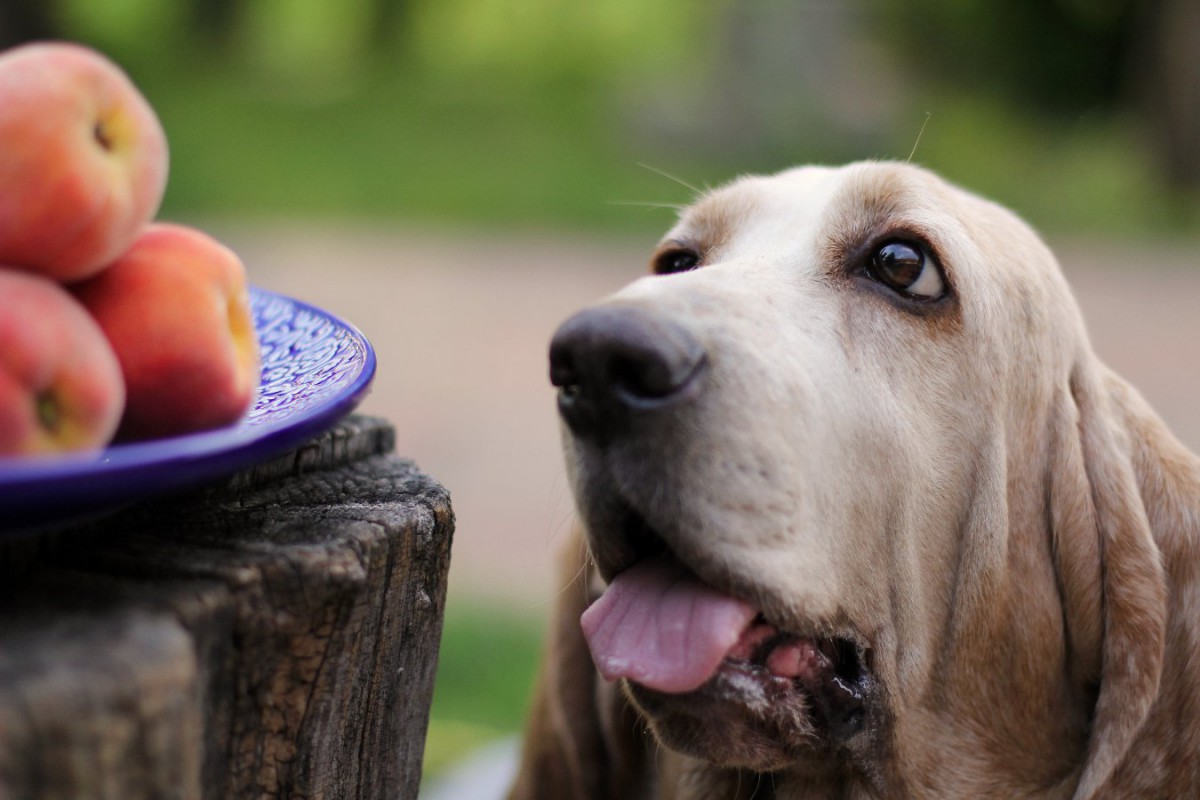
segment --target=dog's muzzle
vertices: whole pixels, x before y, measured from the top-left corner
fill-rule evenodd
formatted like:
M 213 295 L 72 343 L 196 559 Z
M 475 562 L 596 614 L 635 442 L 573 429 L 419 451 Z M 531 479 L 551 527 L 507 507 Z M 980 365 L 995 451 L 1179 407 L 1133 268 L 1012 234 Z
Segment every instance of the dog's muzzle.
M 550 380 L 558 389 L 558 410 L 575 436 L 602 441 L 626 431 L 634 422 L 671 408 L 695 396 L 707 365 L 706 351 L 699 341 L 682 326 L 638 307 L 613 305 L 589 308 L 568 319 L 557 331 L 550 344 Z

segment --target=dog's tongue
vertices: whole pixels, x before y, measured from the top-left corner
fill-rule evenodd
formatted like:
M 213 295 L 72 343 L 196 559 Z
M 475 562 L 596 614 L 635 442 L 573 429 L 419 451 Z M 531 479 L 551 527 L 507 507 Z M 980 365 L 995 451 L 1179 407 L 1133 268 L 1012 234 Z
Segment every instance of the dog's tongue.
M 668 693 L 690 692 L 704 685 L 756 615 L 754 608 L 705 586 L 673 560 L 662 558 L 645 561 L 617 575 L 601 597 L 582 614 L 581 624 L 598 671 L 608 680 L 625 678 L 649 688 Z

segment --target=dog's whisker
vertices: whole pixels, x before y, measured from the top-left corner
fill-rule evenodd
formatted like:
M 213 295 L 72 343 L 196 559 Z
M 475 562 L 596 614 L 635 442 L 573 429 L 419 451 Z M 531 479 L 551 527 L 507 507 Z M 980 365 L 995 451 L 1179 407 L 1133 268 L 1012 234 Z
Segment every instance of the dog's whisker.
M 583 580 L 589 567 L 595 562 L 587 542 L 581 542 L 581 551 L 580 566 L 567 582 L 552 595 L 551 601 L 556 600 L 564 595 L 574 587 L 578 585 L 583 594 L 586 602 L 588 589 L 587 581 Z M 541 607 L 547 603 L 538 603 Z
M 557 519 L 551 525 L 551 530 L 552 534 L 558 534 L 565 531 L 569 531 L 572 519 L 576 516 L 576 512 L 573 508 L 561 513 Z
M 636 201 L 607 201 L 607 205 L 641 207 L 651 209 L 668 209 L 680 212 L 687 208 L 687 204 L 675 203 Z
M 666 171 L 643 162 L 638 162 L 638 166 L 648 170 L 660 176 L 672 181 L 689 190 L 696 196 L 704 194 L 706 190 L 699 188 L 679 177 Z
M 932 116 L 931 112 L 927 111 L 924 120 L 918 133 L 912 149 L 905 163 L 911 163 L 912 160 L 916 153 L 924 131 Z
M 568 581 L 564 586 L 563 586 L 554 594 L 552 599 L 556 599 L 572 589 L 577 583 L 586 594 L 586 583 L 581 579 L 586 571 L 586 565 L 578 570 Z

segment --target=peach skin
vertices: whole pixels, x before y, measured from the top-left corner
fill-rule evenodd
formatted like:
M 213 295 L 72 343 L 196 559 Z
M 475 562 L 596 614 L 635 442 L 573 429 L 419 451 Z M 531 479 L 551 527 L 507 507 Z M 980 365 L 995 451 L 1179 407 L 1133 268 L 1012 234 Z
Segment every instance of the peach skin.
M 164 192 L 169 164 L 165 134 L 153 109 L 122 70 L 98 52 L 70 43 L 50 42 L 21 46 L 0 54 L 0 226 L 0 264 L 36 271 L 65 283 L 88 277 L 120 255 L 157 211 Z
M 106 444 L 115 432 L 123 410 L 125 391 L 118 362 L 99 326 L 64 288 L 43 277 L 0 267 L 0 456 L 47 454 L 99 448 Z
M 248 410 L 259 383 L 259 353 L 250 311 L 246 273 L 235 253 L 205 233 L 178 224 L 154 223 L 148 226 L 124 255 L 98 275 L 73 288 L 108 337 L 122 366 L 128 397 L 118 438 L 143 439 L 211 429 L 232 423 Z

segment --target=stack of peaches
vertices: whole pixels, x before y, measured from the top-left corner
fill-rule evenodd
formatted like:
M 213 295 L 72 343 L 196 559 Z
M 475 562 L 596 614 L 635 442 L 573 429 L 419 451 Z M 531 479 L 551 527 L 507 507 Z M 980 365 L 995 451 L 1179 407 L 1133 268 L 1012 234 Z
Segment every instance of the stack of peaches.
M 99 449 L 111 442 L 165 437 L 228 425 L 246 413 L 259 384 L 259 359 L 244 266 L 233 252 L 200 230 L 155 220 L 166 183 L 169 153 L 163 129 L 150 105 L 121 69 L 97 52 L 70 43 L 35 43 L 0 53 L 0 457 Z

